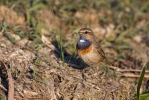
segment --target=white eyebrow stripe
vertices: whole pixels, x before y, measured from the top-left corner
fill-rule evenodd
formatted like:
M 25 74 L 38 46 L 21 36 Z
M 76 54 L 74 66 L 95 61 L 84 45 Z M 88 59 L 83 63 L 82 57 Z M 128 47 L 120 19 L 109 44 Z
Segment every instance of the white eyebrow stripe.
M 85 42 L 85 40 L 78 40 L 81 42 Z

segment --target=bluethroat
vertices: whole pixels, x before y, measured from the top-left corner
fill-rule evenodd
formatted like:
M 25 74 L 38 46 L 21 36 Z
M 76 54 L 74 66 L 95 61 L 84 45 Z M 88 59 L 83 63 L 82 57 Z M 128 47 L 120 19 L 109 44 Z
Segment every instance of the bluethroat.
M 89 28 L 83 28 L 81 29 L 80 29 L 78 33 L 79 33 L 80 37 L 80 38 L 77 43 L 76 46 L 76 47 L 78 54 L 82 59 L 82 60 L 90 66 L 95 65 L 97 65 L 101 62 L 106 62 L 107 60 L 104 52 L 100 45 L 99 45 L 95 39 L 95 37 L 93 31 Z

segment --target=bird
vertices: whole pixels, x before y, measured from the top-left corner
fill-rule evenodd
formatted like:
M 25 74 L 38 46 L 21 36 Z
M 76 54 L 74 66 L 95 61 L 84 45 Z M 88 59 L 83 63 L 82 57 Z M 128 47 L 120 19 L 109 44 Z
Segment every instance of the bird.
M 80 37 L 77 43 L 76 44 L 76 49 L 78 54 L 83 61 L 90 66 L 98 65 L 101 62 L 106 62 L 107 60 L 105 53 L 101 47 L 95 39 L 95 36 L 93 32 L 90 28 L 81 28 L 78 32 L 78 33 Z

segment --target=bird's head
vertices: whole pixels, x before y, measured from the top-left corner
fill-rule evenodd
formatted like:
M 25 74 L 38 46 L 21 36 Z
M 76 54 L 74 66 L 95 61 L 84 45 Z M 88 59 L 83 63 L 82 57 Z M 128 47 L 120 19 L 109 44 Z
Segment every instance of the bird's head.
M 89 28 L 84 28 L 80 29 L 78 33 L 79 33 L 80 37 L 79 41 L 77 43 L 77 48 L 80 49 L 86 49 L 87 48 L 95 41 L 93 31 Z
M 80 29 L 78 33 L 79 33 L 80 37 L 80 41 L 82 41 L 82 42 L 87 40 L 90 41 L 94 40 L 94 36 L 93 31 L 89 28 L 84 28 Z

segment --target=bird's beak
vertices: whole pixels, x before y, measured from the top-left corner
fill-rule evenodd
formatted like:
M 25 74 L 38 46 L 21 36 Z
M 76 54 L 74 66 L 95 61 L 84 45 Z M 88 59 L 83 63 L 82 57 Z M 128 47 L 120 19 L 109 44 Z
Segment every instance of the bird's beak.
M 80 35 L 80 39 L 83 40 L 87 39 L 86 38 L 86 36 L 82 35 Z

